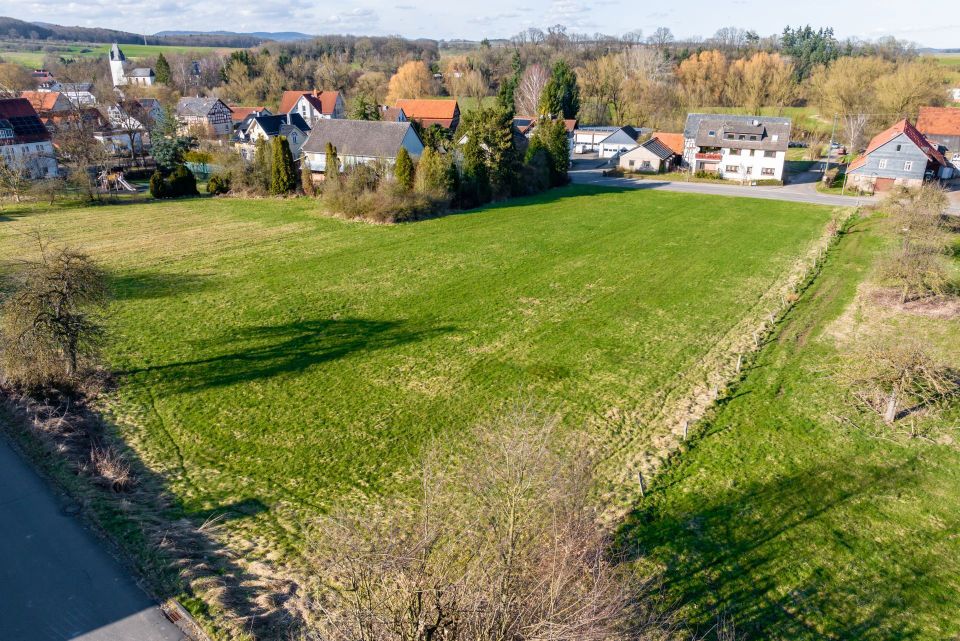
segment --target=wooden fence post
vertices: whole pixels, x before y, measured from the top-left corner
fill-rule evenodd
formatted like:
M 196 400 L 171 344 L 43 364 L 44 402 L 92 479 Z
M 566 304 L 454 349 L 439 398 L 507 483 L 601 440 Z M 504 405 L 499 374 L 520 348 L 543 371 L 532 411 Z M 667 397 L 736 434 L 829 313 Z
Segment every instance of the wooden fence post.
M 645 497 L 645 484 L 643 476 L 642 471 L 637 472 L 641 497 Z

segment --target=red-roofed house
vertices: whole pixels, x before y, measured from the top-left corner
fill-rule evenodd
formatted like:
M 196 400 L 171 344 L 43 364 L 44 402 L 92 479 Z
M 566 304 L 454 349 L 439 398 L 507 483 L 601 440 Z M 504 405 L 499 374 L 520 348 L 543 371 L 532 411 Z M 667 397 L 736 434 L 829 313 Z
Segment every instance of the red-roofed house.
M 947 156 L 955 163 L 960 162 L 960 108 L 952 107 L 921 107 L 916 127 L 930 142 L 947 150 Z
M 656 132 L 652 134 L 651 139 L 656 139 L 658 140 L 675 154 L 682 156 L 684 152 L 684 135 L 681 133 Z
M 340 91 L 284 91 L 281 99 L 278 114 L 299 113 L 308 124 L 312 125 L 317 121 L 323 119 L 340 119 L 345 118 L 345 104 Z
M 848 182 L 864 191 L 886 191 L 896 185 L 911 187 L 920 186 L 925 180 L 949 177 L 950 169 L 942 154 L 906 118 L 874 137 L 863 154 L 850 163 L 847 169 Z
M 0 99 L 0 153 L 6 166 L 20 169 L 32 178 L 54 177 L 59 173 L 49 130 L 41 121 L 37 113 L 28 100 L 24 98 Z
M 455 131 L 459 124 L 460 112 L 456 99 L 402 99 L 397 101 L 396 107 L 402 109 L 409 121 L 415 121 L 425 128 L 436 124 L 448 130 Z
M 38 114 L 42 114 L 60 112 L 67 112 L 73 110 L 73 104 L 66 95 L 58 91 L 41 92 L 39 91 L 23 91 L 20 96 L 29 101 L 31 105 Z

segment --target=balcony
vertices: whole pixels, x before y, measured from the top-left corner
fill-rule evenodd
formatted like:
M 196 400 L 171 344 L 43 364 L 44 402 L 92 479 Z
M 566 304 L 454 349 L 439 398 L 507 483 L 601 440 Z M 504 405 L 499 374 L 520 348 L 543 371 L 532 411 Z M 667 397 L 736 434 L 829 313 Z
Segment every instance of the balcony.
M 719 152 L 706 152 L 702 153 L 695 153 L 695 160 L 714 161 L 720 161 L 722 158 L 722 154 Z

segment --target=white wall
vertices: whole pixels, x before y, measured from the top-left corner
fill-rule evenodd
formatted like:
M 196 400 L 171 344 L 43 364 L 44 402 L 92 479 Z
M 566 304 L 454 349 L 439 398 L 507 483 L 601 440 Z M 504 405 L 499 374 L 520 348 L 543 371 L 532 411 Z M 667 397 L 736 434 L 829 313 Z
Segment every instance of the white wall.
M 783 180 L 783 171 L 786 153 L 782 151 L 775 152 L 775 157 L 767 158 L 762 150 L 753 150 L 753 155 L 746 155 L 750 150 L 741 150 L 739 155 L 730 154 L 731 148 L 722 148 L 722 157 L 719 163 L 719 169 L 723 178 L 731 180 Z M 773 169 L 773 175 L 764 175 L 762 169 Z M 738 172 L 727 171 L 727 166 L 737 166 Z M 746 173 L 747 168 L 752 168 L 751 173 Z

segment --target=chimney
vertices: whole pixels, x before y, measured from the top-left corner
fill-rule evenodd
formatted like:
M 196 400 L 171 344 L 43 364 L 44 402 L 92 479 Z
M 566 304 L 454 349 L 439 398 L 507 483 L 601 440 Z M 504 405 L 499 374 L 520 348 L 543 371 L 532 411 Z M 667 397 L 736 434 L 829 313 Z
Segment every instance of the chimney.
M 314 89 L 313 92 L 313 96 L 315 97 L 319 97 L 319 93 L 318 90 Z
M 289 111 L 286 115 L 286 124 L 290 125 L 292 124 L 291 119 L 291 114 Z

